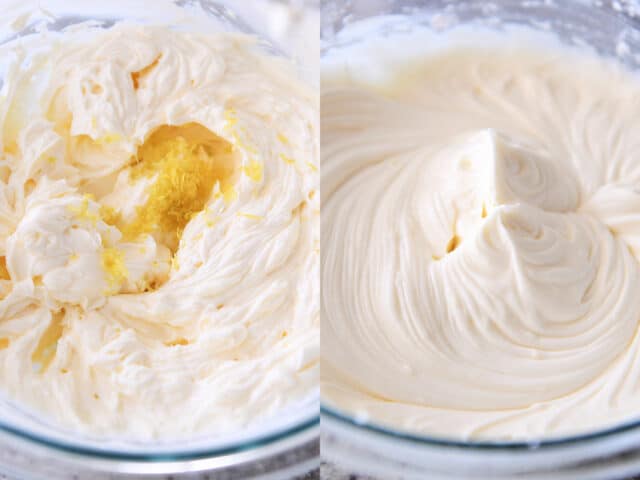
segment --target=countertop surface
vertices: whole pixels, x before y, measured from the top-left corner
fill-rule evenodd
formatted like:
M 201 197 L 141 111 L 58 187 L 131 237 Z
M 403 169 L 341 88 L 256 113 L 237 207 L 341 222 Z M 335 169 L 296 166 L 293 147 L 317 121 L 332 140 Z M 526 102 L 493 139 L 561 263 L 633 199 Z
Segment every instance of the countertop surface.
M 320 468 L 320 478 L 323 480 L 379 480 L 372 477 L 349 472 L 341 469 L 337 466 L 331 463 L 323 461 Z M 384 480 L 397 480 L 389 478 Z M 398 480 L 402 477 L 398 477 Z

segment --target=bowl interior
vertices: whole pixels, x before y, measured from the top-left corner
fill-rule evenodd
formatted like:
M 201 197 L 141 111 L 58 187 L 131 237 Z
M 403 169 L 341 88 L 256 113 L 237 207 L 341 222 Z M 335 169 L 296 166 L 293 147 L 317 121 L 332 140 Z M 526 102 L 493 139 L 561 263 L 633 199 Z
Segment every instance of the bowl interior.
M 370 41 L 381 42 L 399 39 L 405 45 L 411 45 L 406 39 L 417 38 L 415 33 L 444 33 L 456 30 L 475 29 L 490 31 L 516 30 L 531 34 L 531 41 L 559 41 L 566 46 L 589 51 L 622 64 L 632 71 L 640 71 L 640 9 L 617 7 L 602 1 L 567 0 L 562 2 L 503 0 L 489 2 L 478 0 L 392 0 L 378 1 L 356 0 L 349 2 L 329 0 L 322 3 L 321 24 L 321 52 L 323 69 L 347 64 L 356 71 L 369 68 L 365 58 L 372 50 Z M 470 450 L 499 451 L 529 450 L 533 448 L 561 446 L 613 437 L 640 427 L 640 416 L 599 430 L 555 438 L 535 438 L 525 441 L 467 441 L 406 431 L 363 418 L 321 399 L 322 417 L 330 420 L 329 425 L 340 424 L 394 440 L 432 447 L 459 448 Z M 420 41 L 418 51 L 426 50 Z M 412 51 L 402 55 L 413 55 Z
M 318 391 L 312 393 L 269 418 L 265 418 L 241 431 L 220 434 L 204 433 L 195 437 L 163 441 L 123 440 L 119 438 L 94 437 L 65 429 L 0 395 L 0 431 L 44 446 L 76 453 L 116 459 L 145 458 L 174 460 L 226 454 L 259 447 L 315 427 L 319 424 Z M 152 10 L 147 2 L 133 2 L 126 0 L 114 0 L 107 2 L 70 2 L 63 0 L 48 0 L 39 2 L 41 9 L 34 9 L 32 3 L 0 0 L 0 7 L 9 21 L 0 20 L 0 45 L 26 42 L 44 32 L 61 32 L 109 28 L 120 22 L 144 25 L 163 25 L 175 30 L 205 33 L 221 31 L 254 35 L 258 40 L 256 46 L 269 55 L 284 56 L 280 50 L 258 34 L 239 16 L 220 2 L 208 0 L 154 0 Z M 6 73 L 7 58 L 0 58 L 0 90 Z M 297 74 L 303 79 L 304 73 L 297 70 Z

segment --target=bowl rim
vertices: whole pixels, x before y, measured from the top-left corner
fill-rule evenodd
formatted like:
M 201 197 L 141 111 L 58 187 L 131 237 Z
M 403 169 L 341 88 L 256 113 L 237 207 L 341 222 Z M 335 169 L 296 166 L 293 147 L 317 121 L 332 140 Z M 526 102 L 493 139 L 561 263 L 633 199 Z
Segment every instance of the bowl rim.
M 214 447 L 194 447 L 183 450 L 163 450 L 162 453 L 132 452 L 124 451 L 120 448 L 97 448 L 70 441 L 54 438 L 48 435 L 35 433 L 11 425 L 4 421 L 0 421 L 0 432 L 43 447 L 60 452 L 103 460 L 142 462 L 150 461 L 157 462 L 172 462 L 188 460 L 197 460 L 215 457 L 219 457 L 257 450 L 263 447 L 269 446 L 298 435 L 308 433 L 320 425 L 320 413 L 314 414 L 291 426 L 272 430 L 249 439 L 240 439 L 227 444 Z
M 548 449 L 555 447 L 574 446 L 592 441 L 603 440 L 634 430 L 640 429 L 640 417 L 605 428 L 600 428 L 583 433 L 544 438 L 534 437 L 536 438 L 509 441 L 503 440 L 462 440 L 440 435 L 428 435 L 406 430 L 401 430 L 373 421 L 360 420 L 355 416 L 321 402 L 320 415 L 357 430 L 381 435 L 387 439 L 414 443 L 421 446 L 456 448 L 471 451 L 518 451 Z

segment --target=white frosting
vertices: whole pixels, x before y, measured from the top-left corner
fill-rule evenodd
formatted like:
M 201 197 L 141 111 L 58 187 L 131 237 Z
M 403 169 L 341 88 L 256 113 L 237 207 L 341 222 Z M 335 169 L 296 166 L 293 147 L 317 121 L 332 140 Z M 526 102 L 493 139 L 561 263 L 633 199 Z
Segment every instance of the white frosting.
M 256 52 L 250 39 L 229 34 L 187 34 L 162 28 L 117 26 L 109 30 L 42 35 L 3 47 L 0 54 L 15 60 L 7 75 L 0 104 L 1 151 L 0 162 L 0 255 L 5 256 L 9 279 L 0 280 L 0 386 L 11 398 L 68 426 L 98 434 L 114 434 L 139 438 L 182 436 L 204 431 L 222 433 L 254 422 L 314 393 L 317 387 L 319 343 L 319 205 L 317 163 L 317 95 L 299 82 L 287 64 Z M 102 215 L 105 205 L 116 209 L 129 222 L 146 202 L 155 177 L 130 177 L 132 155 L 157 127 L 198 123 L 232 144 L 237 163 L 232 195 L 223 195 L 217 183 L 203 210 L 191 217 L 175 249 L 159 232 L 129 238 Z M 62 328 L 49 363 L 38 363 L 38 347 L 57 321 Z M 125 278 L 114 277 L 103 259 L 109 250 L 124 262 Z M 150 65 L 136 89 L 131 75 Z
M 327 404 L 393 427 L 459 438 L 526 438 L 561 435 L 607 426 L 640 414 L 640 352 L 639 325 L 640 257 L 640 82 L 631 74 L 597 57 L 556 48 L 536 49 L 506 36 L 489 46 L 471 46 L 473 38 L 403 62 L 390 40 L 386 50 L 396 52 L 393 60 L 373 49 L 367 61 L 386 76 L 373 79 L 346 62 L 325 71 L 321 104 L 322 140 L 322 395 Z

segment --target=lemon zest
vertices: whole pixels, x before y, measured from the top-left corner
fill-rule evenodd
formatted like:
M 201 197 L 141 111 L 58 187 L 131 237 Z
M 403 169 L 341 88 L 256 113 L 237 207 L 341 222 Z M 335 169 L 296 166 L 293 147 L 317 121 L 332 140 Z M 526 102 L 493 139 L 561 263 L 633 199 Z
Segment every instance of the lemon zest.
M 79 205 L 70 205 L 67 207 L 69 211 L 75 215 L 77 219 L 81 220 L 85 220 L 95 224 L 99 218 L 97 214 L 93 212 L 89 209 L 89 204 L 90 196 L 86 194 L 82 201 Z
M 289 145 L 289 140 L 284 134 L 280 133 L 277 134 L 277 138 L 282 144 L 286 145 Z
M 6 280 L 10 280 L 11 278 L 8 269 L 7 270 L 6 257 L 4 256 L 0 256 L 0 279 Z
M 131 170 L 131 178 L 154 177 L 154 181 L 149 188 L 147 202 L 136 209 L 136 216 L 132 222 L 122 228 L 125 238 L 134 238 L 144 233 L 161 232 L 168 235 L 170 248 L 176 247 L 187 223 L 199 212 L 204 209 L 211 196 L 215 184 L 219 183 L 222 197 L 228 202 L 237 197 L 232 182 L 233 173 L 235 169 L 232 145 L 195 122 L 181 126 L 162 126 L 138 149 L 137 162 Z
M 279 156 L 285 163 L 292 165 L 296 163 L 295 159 L 292 158 L 288 156 L 283 153 L 280 153 Z
M 42 334 L 36 347 L 31 356 L 32 361 L 38 366 L 38 371 L 42 373 L 47 369 L 55 356 L 57 349 L 57 344 L 63 333 L 64 327 L 63 319 L 64 320 L 65 313 L 64 309 L 52 314 L 49 325 Z
M 99 209 L 99 214 L 103 221 L 107 224 L 112 226 L 116 226 L 120 224 L 122 220 L 121 215 L 116 209 L 108 205 L 101 205 Z
M 260 220 L 264 218 L 262 216 L 249 213 L 241 212 L 237 212 L 237 216 L 239 216 L 254 220 Z
M 105 145 L 114 143 L 119 141 L 122 140 L 122 136 L 120 134 L 116 133 L 109 133 L 96 140 L 96 143 L 100 145 Z
M 124 260 L 124 256 L 123 252 L 115 248 L 110 247 L 104 248 L 101 254 L 101 265 L 106 276 L 107 283 L 112 289 L 117 290 L 128 275 L 128 271 Z
M 150 73 L 158 64 L 161 58 L 162 54 L 159 54 L 152 63 L 141 69 L 137 71 L 131 73 L 131 77 L 134 88 L 136 91 L 139 87 L 140 83 L 140 79 L 144 77 Z
M 225 184 L 222 189 L 222 195 L 224 200 L 227 204 L 232 202 L 237 199 L 238 195 L 236 190 L 234 186 L 230 184 Z
M 263 177 L 263 165 L 259 162 L 255 160 L 251 160 L 248 165 L 243 166 L 242 170 L 245 175 L 255 182 L 260 182 Z
M 230 109 L 226 109 L 223 114 L 223 116 L 226 122 L 226 126 L 227 128 L 231 128 L 235 126 L 237 124 L 238 120 L 236 116 L 236 112 L 235 109 L 231 108 Z

